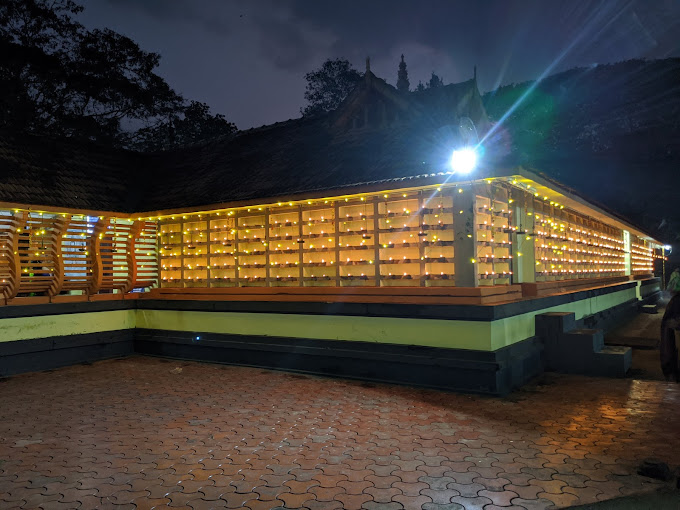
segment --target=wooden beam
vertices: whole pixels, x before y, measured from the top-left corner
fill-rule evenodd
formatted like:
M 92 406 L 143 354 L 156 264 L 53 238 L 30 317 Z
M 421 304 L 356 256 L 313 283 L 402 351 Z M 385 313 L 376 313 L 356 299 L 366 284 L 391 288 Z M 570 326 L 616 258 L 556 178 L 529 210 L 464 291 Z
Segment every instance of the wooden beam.
M 298 273 L 298 286 L 303 288 L 304 284 L 304 248 L 305 244 L 302 242 L 303 230 L 303 207 L 301 203 L 298 208 L 298 264 L 299 268 Z
M 373 199 L 373 229 L 374 251 L 374 285 L 379 288 L 381 284 L 380 265 L 380 242 L 379 233 L 380 229 L 379 206 L 379 196 L 376 195 Z
M 50 249 L 51 257 L 54 262 L 53 281 L 48 291 L 48 295 L 51 297 L 58 295 L 60 293 L 64 283 L 64 265 L 62 253 L 62 234 L 67 230 L 71 217 L 57 216 L 54 220 L 51 235 Z
M 336 273 L 335 277 L 336 287 L 341 287 L 340 262 L 340 227 L 339 208 L 339 204 L 337 200 L 333 203 L 334 211 L 334 217 L 335 229 L 334 233 L 335 255 L 335 267 Z
M 133 289 L 137 281 L 138 268 L 137 267 L 137 262 L 136 243 L 141 234 L 144 225 L 143 221 L 135 221 L 130 228 L 127 240 L 126 260 L 127 268 L 127 275 L 125 283 L 120 292 L 127 293 Z
M 14 220 L 10 226 L 8 239 L 9 247 L 9 267 L 10 279 L 9 284 L 5 290 L 5 299 L 15 298 L 19 291 L 21 275 L 21 261 L 18 248 L 21 231 L 25 225 L 29 214 L 24 210 L 23 212 L 15 213 Z
M 103 267 L 101 253 L 101 244 L 102 238 L 110 221 L 110 219 L 106 217 L 100 217 L 94 227 L 92 236 L 94 240 L 92 248 L 89 257 L 91 264 L 92 277 L 89 288 L 87 289 L 88 295 L 96 294 L 101 288 L 103 280 Z

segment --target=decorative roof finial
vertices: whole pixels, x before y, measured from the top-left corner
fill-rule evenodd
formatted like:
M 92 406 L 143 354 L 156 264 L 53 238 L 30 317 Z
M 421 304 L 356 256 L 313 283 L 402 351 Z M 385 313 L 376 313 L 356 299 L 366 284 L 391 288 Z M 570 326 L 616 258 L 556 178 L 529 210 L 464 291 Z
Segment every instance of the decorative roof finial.
M 477 76 L 477 67 L 475 64 L 473 74 L 473 78 L 476 82 Z
M 370 57 L 366 57 L 366 73 L 369 73 L 370 71 Z
M 401 56 L 401 61 L 399 65 L 398 74 L 397 89 L 401 92 L 408 92 L 410 84 L 408 79 L 408 75 L 403 53 Z

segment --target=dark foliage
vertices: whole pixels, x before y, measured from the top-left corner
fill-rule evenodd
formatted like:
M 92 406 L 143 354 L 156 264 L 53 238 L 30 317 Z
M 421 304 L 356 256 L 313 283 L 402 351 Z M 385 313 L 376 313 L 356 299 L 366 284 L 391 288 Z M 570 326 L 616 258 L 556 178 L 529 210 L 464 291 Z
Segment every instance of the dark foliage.
M 309 104 L 300 110 L 303 116 L 309 116 L 327 112 L 336 109 L 339 105 L 355 87 L 362 78 L 362 74 L 353 68 L 349 61 L 340 58 L 326 60 L 319 69 L 309 72 L 304 76 L 307 83 L 304 97 Z
M 426 83 L 426 88 L 435 88 L 443 86 L 443 80 L 437 75 L 436 75 L 433 70 L 430 80 Z
M 228 136 L 238 130 L 233 123 L 228 122 L 222 114 L 211 115 L 207 104 L 195 101 L 191 101 L 183 110 L 172 113 L 167 119 L 152 126 L 140 129 L 129 135 L 126 145 L 137 150 L 148 152 L 160 150 L 167 150 L 195 145 L 201 142 Z
M 184 100 L 155 72 L 160 60 L 160 55 L 142 50 L 133 40 L 108 29 L 88 30 L 74 18 L 84 9 L 72 0 L 4 0 L 0 5 L 0 94 L 0 129 L 95 140 L 110 145 L 124 145 L 131 137 L 124 130 L 124 126 L 144 124 L 148 126 L 144 132 L 148 146 L 152 145 L 150 134 L 154 127 L 195 107 L 193 103 L 186 106 Z M 212 133 L 215 121 L 223 121 L 226 126 L 233 127 L 220 116 L 211 117 L 205 118 L 212 124 L 204 129 Z M 165 141 L 161 139 L 155 148 L 165 147 Z
M 502 124 L 489 144 L 505 141 L 517 162 L 534 168 L 590 196 L 626 216 L 659 239 L 668 242 L 680 242 L 680 210 L 678 206 L 677 170 L 680 164 L 680 58 L 653 61 L 633 60 L 614 64 L 575 69 L 551 76 L 538 83 L 530 82 L 505 86 L 484 95 L 484 103 L 490 118 Z

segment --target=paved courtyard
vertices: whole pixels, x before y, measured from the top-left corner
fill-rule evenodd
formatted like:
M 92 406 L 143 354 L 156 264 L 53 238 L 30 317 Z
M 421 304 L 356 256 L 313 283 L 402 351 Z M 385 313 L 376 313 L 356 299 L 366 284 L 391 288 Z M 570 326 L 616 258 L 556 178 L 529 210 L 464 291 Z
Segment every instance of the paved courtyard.
M 615 380 L 552 375 L 503 399 L 289 374 L 259 369 L 135 357 L 14 377 L 0 382 L 0 508 L 117 508 L 183 508 L 196 510 L 209 508 L 406 509 L 517 508 L 538 509 L 584 504 L 658 488 L 661 483 L 635 475 L 636 467 L 646 457 L 656 457 L 675 466 L 680 458 L 680 386 L 656 381 Z

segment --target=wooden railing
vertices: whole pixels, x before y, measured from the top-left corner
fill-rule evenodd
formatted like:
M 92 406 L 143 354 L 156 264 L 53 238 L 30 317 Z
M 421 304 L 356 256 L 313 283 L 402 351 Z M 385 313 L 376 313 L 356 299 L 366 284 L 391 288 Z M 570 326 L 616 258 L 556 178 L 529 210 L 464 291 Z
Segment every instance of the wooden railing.
M 151 221 L 133 220 L 108 217 L 97 217 L 60 213 L 0 210 L 0 299 L 5 304 L 24 297 L 42 297 L 53 298 L 77 291 L 86 296 L 112 292 L 125 293 L 135 289 L 152 287 L 157 281 L 158 276 L 156 223 Z

